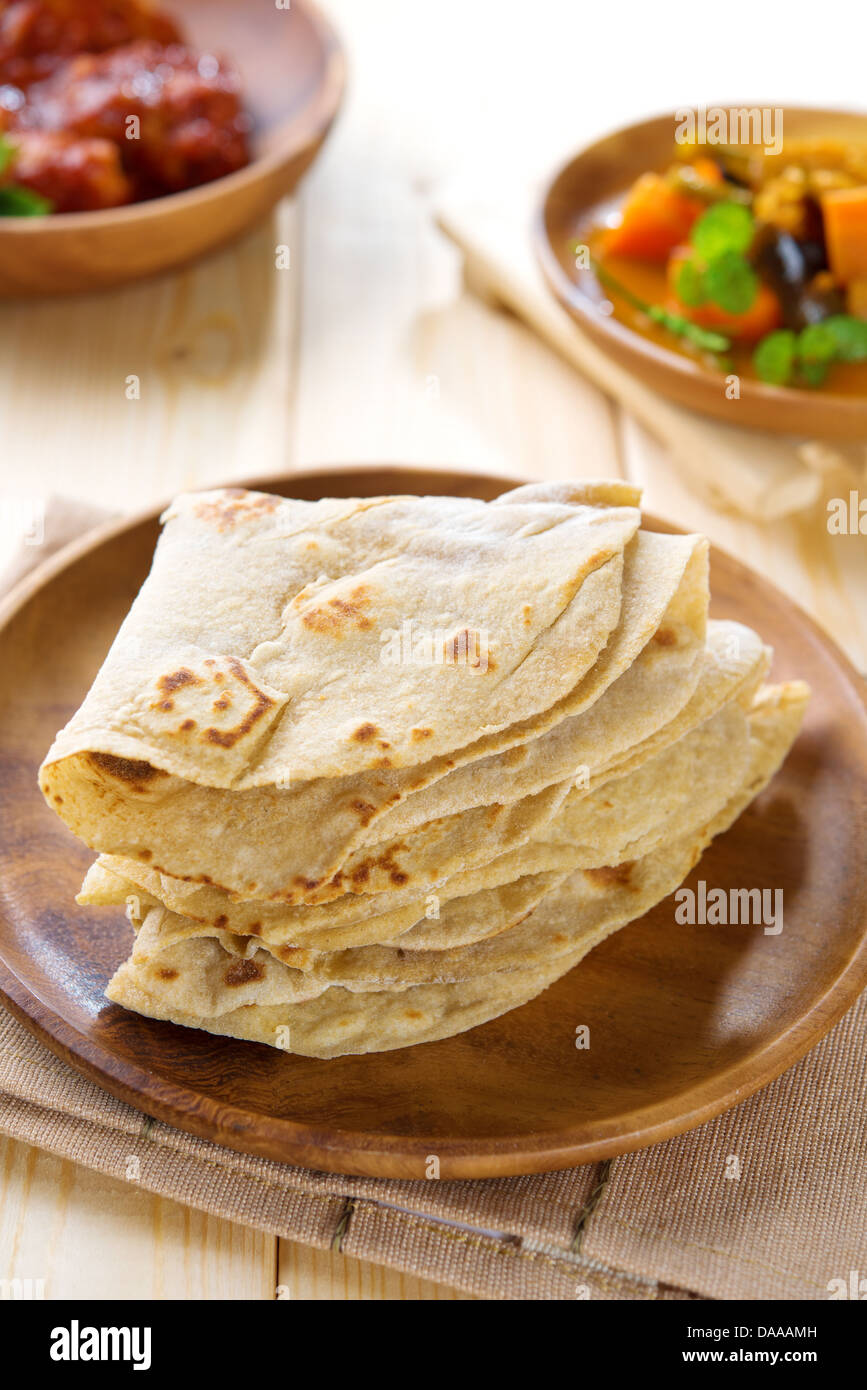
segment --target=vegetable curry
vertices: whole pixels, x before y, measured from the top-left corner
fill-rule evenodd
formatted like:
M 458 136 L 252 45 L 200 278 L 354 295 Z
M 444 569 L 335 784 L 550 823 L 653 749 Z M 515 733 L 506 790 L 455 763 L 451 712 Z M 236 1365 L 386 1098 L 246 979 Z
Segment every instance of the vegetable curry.
M 780 386 L 831 389 L 838 393 L 867 395 L 867 147 L 826 140 L 788 141 L 783 153 L 775 154 L 754 147 L 678 146 L 668 170 L 642 174 L 619 203 L 599 208 L 578 253 L 589 254 L 589 268 L 618 320 L 656 342 L 719 369 Z

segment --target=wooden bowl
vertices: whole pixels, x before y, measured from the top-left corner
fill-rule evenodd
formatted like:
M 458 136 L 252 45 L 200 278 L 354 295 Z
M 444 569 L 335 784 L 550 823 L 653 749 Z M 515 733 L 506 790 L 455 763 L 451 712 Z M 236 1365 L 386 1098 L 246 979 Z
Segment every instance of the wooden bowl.
M 585 239 L 589 227 L 645 170 L 661 171 L 671 163 L 677 120 L 672 112 L 615 132 L 585 149 L 558 172 L 545 193 L 534 229 L 535 247 L 544 275 L 558 299 L 592 340 L 608 355 L 662 395 L 727 423 L 810 437 L 867 439 L 867 398 L 824 389 L 806 390 L 776 387 L 742 378 L 739 399 L 730 401 L 725 394 L 726 376 L 647 338 L 599 309 L 606 296 L 591 270 L 575 270 L 573 246 Z M 784 137 L 848 138 L 867 144 L 867 116 L 849 112 L 783 107 Z
M 203 254 L 243 233 L 293 189 L 318 152 L 338 110 L 345 82 L 345 61 L 334 30 L 308 0 L 293 0 L 289 10 L 278 9 L 272 0 L 165 0 L 161 8 L 175 14 L 193 46 L 230 57 L 241 71 L 247 108 L 253 116 L 252 162 L 243 169 L 200 187 L 141 203 L 99 211 L 0 220 L 0 295 L 52 295 L 105 288 L 167 270 Z
M 713 612 L 751 622 L 775 648 L 774 678 L 807 677 L 814 691 L 803 730 L 779 774 L 727 833 L 713 841 L 687 883 L 784 890 L 785 930 L 773 937 L 752 926 L 688 927 L 676 925 L 671 898 L 611 937 L 534 1001 L 457 1037 L 389 1052 L 319 1061 L 142 1017 L 105 1001 L 105 984 L 129 951 L 132 934 L 122 909 L 77 908 L 73 898 L 93 856 L 46 806 L 37 784 L 37 769 L 54 735 L 78 707 L 149 567 L 159 528 L 157 510 L 104 527 L 51 560 L 0 604 L 0 991 L 10 1009 L 55 1052 L 114 1095 L 169 1124 L 238 1149 L 314 1168 L 367 1175 L 423 1179 L 427 1155 L 439 1155 L 442 1178 L 475 1178 L 555 1169 L 597 1160 L 666 1139 L 733 1106 L 792 1064 L 834 1024 L 867 984 L 867 722 L 862 685 L 841 653 L 786 596 L 716 548 L 711 551 Z M 491 498 L 513 484 L 509 479 L 434 470 L 365 467 L 266 479 L 254 485 L 299 498 L 423 492 Z M 590 1027 L 592 1050 L 575 1049 L 575 1028 Z

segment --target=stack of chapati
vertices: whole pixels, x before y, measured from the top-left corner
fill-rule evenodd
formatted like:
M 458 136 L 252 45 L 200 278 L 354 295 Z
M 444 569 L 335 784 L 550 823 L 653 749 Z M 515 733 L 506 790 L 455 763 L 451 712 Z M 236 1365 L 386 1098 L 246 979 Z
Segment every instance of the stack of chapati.
M 636 490 L 616 482 L 527 486 L 487 504 L 472 499 L 403 496 L 299 502 L 235 489 L 181 496 L 168 511 L 152 569 L 81 709 L 58 737 L 39 774 L 45 798 L 99 857 L 87 875 L 79 902 L 125 905 L 136 935 L 131 956 L 108 985 L 108 998 L 142 1014 L 319 1057 L 400 1047 L 464 1031 L 531 999 L 613 931 L 642 914 L 681 883 L 713 836 L 728 826 L 775 772 L 797 733 L 808 694 L 801 682 L 763 686 L 770 653 L 748 627 L 707 619 L 707 543 L 700 537 L 642 531 Z

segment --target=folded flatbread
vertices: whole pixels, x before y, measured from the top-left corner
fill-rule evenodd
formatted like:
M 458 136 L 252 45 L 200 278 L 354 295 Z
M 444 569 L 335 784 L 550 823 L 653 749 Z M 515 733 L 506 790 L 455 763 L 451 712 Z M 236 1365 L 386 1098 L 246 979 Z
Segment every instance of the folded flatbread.
M 775 772 L 797 733 L 809 695 L 805 686 L 796 681 L 779 687 L 766 687 L 755 706 L 750 725 L 750 757 L 741 787 L 709 822 L 619 871 L 582 870 L 568 878 L 519 929 L 475 948 L 482 965 L 456 982 L 447 980 L 387 989 L 356 990 L 333 986 L 299 1002 L 294 991 L 305 988 L 303 975 L 262 952 L 249 959 L 232 958 L 214 941 L 187 941 L 139 962 L 133 958 L 120 968 L 108 988 L 108 998 L 144 1014 L 317 1057 L 390 1049 L 445 1037 L 478 1025 L 534 997 L 614 931 L 645 912 L 681 884 L 713 836 L 726 829 Z
M 470 836 L 467 819 L 451 824 L 460 867 L 440 853 L 429 853 L 430 871 L 425 880 L 420 873 L 417 848 L 413 865 L 396 845 L 382 846 L 378 853 L 400 873 L 415 869 L 412 883 L 396 885 L 387 876 L 384 888 L 374 892 L 370 879 L 322 906 L 289 907 L 278 903 L 236 900 L 214 886 L 185 882 L 131 859 L 102 855 L 87 876 L 79 900 L 83 903 L 117 903 L 139 889 L 194 922 L 238 934 L 252 934 L 277 944 L 332 949 L 391 939 L 430 914 L 429 894 L 437 893 L 440 903 L 551 868 L 552 841 L 556 844 L 559 807 L 579 808 L 583 798 L 601 791 L 611 778 L 632 770 L 659 754 L 734 700 L 747 709 L 768 665 L 768 651 L 751 630 L 731 622 L 710 623 L 699 679 L 690 699 L 680 708 L 676 699 L 672 717 L 637 747 L 629 747 L 629 728 L 647 728 L 643 720 L 629 724 L 629 711 L 616 699 L 612 718 L 607 717 L 601 700 L 582 718 L 586 730 L 573 738 L 576 759 L 571 770 L 583 765 L 587 774 L 581 785 L 563 792 L 564 784 L 544 808 L 533 802 L 539 818 L 521 845 L 496 853 L 502 840 L 482 818 L 484 839 Z M 439 825 L 440 848 L 448 826 Z M 522 826 L 529 826 L 525 810 Z
M 134 630 L 129 641 L 122 632 L 84 707 L 56 742 L 43 768 L 43 789 L 73 829 L 96 848 L 147 862 L 184 879 L 217 883 L 241 896 L 303 902 L 335 896 L 332 879 L 355 851 L 354 871 L 369 858 L 360 847 L 395 839 L 438 818 L 498 801 L 505 779 L 520 768 L 523 781 L 510 800 L 545 789 L 593 752 L 577 720 L 613 683 L 617 688 L 612 716 L 619 720 L 626 704 L 650 731 L 686 700 L 700 673 L 707 603 L 707 547 L 701 538 L 642 533 L 627 544 L 622 560 L 622 596 L 617 621 L 595 663 L 566 693 L 531 718 L 514 721 L 442 756 L 425 760 L 412 767 L 394 766 L 393 749 L 378 751 L 373 769 L 347 776 L 301 779 L 300 769 L 283 766 L 280 775 L 251 787 L 247 775 L 230 788 L 210 786 L 207 770 L 185 776 L 165 775 L 167 765 L 119 758 L 116 750 L 147 752 L 140 742 L 133 750 L 115 731 L 94 733 L 92 706 L 101 683 L 109 685 L 103 699 L 111 702 L 118 647 L 125 648 L 148 616 L 147 583 L 126 624 Z M 347 680 L 343 645 L 331 642 L 337 666 L 328 686 L 341 709 L 356 700 L 355 679 Z M 455 677 L 478 684 L 478 673 L 465 667 L 446 673 L 452 681 L 446 692 L 451 703 Z M 128 732 L 137 729 L 141 714 L 138 701 L 123 707 Z M 192 683 L 173 693 L 169 701 L 178 713 L 186 696 L 200 698 Z M 395 681 L 395 672 L 377 662 L 381 652 L 375 641 L 373 654 L 353 656 L 353 663 L 373 659 Z M 587 531 L 594 525 L 600 505 L 582 508 Z M 421 667 L 423 679 L 440 681 L 443 669 Z M 490 700 L 485 699 L 482 725 L 491 724 Z M 572 640 L 566 630 L 556 638 L 558 646 Z M 90 752 L 63 752 L 85 742 Z M 219 838 L 206 832 L 215 822 L 220 826 Z M 525 676 L 537 658 L 524 659 Z M 640 669 L 630 674 L 637 655 Z
M 611 866 L 645 855 L 665 837 L 675 838 L 710 819 L 734 794 L 747 775 L 751 712 L 733 698 L 707 721 L 629 773 L 607 781 L 599 789 L 565 806 L 523 852 L 496 860 L 517 875 L 516 880 L 497 882 L 498 873 L 474 876 L 464 874 L 456 889 L 447 882 L 424 899 L 425 928 L 416 932 L 408 914 L 406 933 L 399 931 L 394 944 L 403 955 L 438 936 L 438 949 L 462 946 L 500 932 L 520 921 L 573 869 Z M 140 926 L 147 916 L 147 927 L 139 932 L 134 951 L 137 958 L 184 938 L 214 936 L 232 954 L 248 954 L 262 946 L 297 969 L 333 971 L 342 941 L 367 947 L 360 954 L 372 963 L 367 977 L 374 982 L 385 957 L 371 952 L 368 942 L 388 942 L 395 930 L 393 913 L 370 918 L 361 926 L 360 941 L 347 929 L 321 930 L 315 947 L 310 940 L 292 943 L 271 924 L 244 935 L 230 928 L 231 915 L 222 927 L 196 921 L 160 906 L 160 898 L 143 891 L 116 866 L 114 870 L 96 864 L 86 881 L 79 901 L 133 902 L 132 920 Z M 430 925 L 432 907 L 437 925 Z
M 704 538 L 642 530 L 636 490 L 617 482 L 532 485 L 495 501 L 407 496 L 298 502 L 232 489 L 180 497 L 169 509 L 151 570 L 82 706 L 58 736 L 39 773 L 44 797 L 77 835 L 98 851 L 78 902 L 119 908 L 118 930 L 134 932 L 131 955 L 109 984 L 108 998 L 143 1014 L 316 1057 L 389 1049 L 450 1036 L 527 1001 L 568 970 L 595 945 L 677 888 L 713 835 L 724 829 L 771 776 L 796 734 L 808 693 L 800 683 L 764 687 L 771 655 L 757 634 L 737 622 L 708 620 L 708 547 Z

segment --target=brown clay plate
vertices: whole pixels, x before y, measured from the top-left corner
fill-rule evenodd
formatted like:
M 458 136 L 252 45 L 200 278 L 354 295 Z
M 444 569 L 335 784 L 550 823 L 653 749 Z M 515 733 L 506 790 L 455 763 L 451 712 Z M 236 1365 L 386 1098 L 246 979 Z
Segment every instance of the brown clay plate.
M 335 32 L 310 0 L 292 0 L 291 8 L 277 8 L 273 0 L 161 0 L 161 7 L 176 16 L 190 42 L 197 48 L 230 57 L 242 75 L 246 105 L 254 120 L 250 165 L 234 173 L 191 190 L 119 208 L 41 217 L 0 219 L 0 295 L 48 295 L 103 288 L 164 271 L 201 255 L 243 233 L 293 189 L 315 157 L 339 108 L 345 77 L 344 58 Z
M 867 396 L 833 391 L 833 386 L 812 391 L 775 387 L 756 380 L 741 379 L 739 400 L 727 398 L 725 375 L 649 338 L 599 310 L 607 298 L 590 269 L 575 270 L 574 246 L 585 241 L 590 226 L 598 224 L 642 172 L 663 170 L 671 163 L 678 117 L 671 112 L 619 130 L 587 147 L 559 170 L 545 192 L 535 228 L 535 250 L 544 275 L 556 297 L 593 341 L 616 362 L 634 372 L 646 385 L 681 404 L 733 424 L 810 437 L 867 439 Z M 786 139 L 828 139 L 867 143 L 867 114 L 807 108 L 782 107 L 783 149 Z
M 0 989 L 13 1012 L 54 1051 L 113 1094 L 171 1124 L 238 1149 L 321 1169 L 377 1176 L 423 1177 L 426 1155 L 439 1155 L 442 1177 L 480 1177 L 545 1170 L 595 1160 L 665 1139 L 729 1108 L 789 1066 L 829 1029 L 867 983 L 867 715 L 859 679 L 840 652 L 786 597 L 723 553 L 712 552 L 713 612 L 749 621 L 775 646 L 774 675 L 808 677 L 815 691 L 803 733 L 772 787 L 706 853 L 692 877 L 712 887 L 783 888 L 785 928 L 775 937 L 754 926 L 679 926 L 670 899 L 610 939 L 536 1001 L 459 1037 L 392 1052 L 319 1061 L 146 1019 L 105 1003 L 103 987 L 130 947 L 130 931 L 121 910 L 80 910 L 73 900 L 91 856 L 45 805 L 36 785 L 37 768 L 56 731 L 80 702 L 148 569 L 159 526 L 155 514 L 112 525 L 50 561 L 0 608 Z M 494 497 L 510 480 L 440 471 L 365 468 L 309 473 L 253 484 L 303 498 L 405 491 Z M 574 1046 L 578 1025 L 590 1026 L 590 1050 Z

